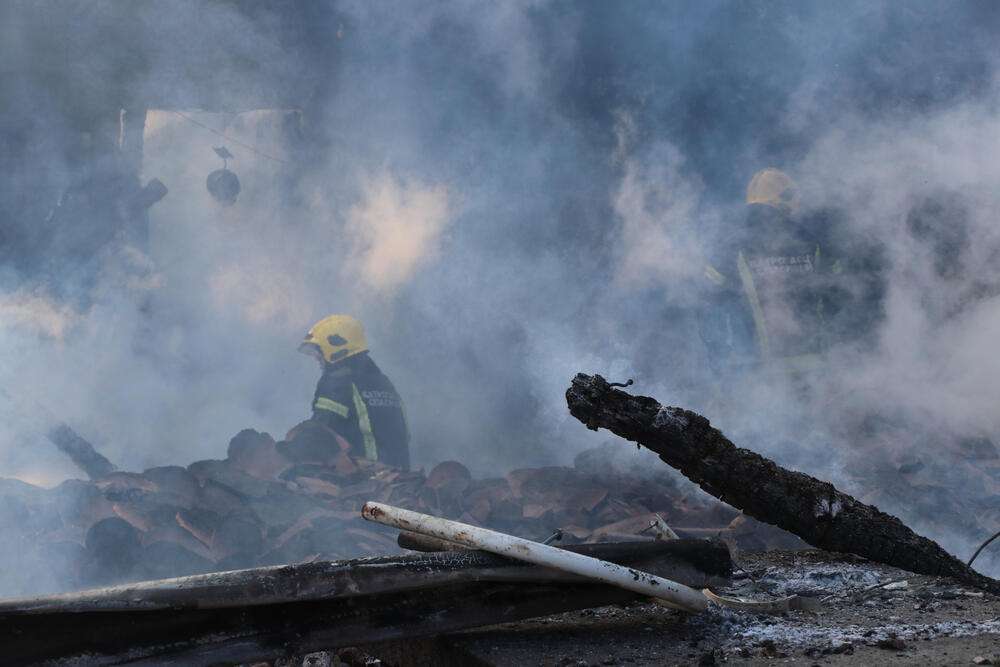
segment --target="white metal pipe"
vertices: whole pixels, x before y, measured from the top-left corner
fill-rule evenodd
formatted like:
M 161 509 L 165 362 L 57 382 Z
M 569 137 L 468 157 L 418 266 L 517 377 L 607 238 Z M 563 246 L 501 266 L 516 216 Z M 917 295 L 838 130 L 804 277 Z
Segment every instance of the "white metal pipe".
M 639 594 L 657 598 L 688 612 L 696 613 L 707 609 L 708 599 L 700 592 L 682 584 L 631 568 L 491 530 L 375 502 L 367 502 L 362 509 L 362 516 L 368 520 L 400 529 L 426 535 L 530 563 L 579 575 L 591 579 L 620 587 Z

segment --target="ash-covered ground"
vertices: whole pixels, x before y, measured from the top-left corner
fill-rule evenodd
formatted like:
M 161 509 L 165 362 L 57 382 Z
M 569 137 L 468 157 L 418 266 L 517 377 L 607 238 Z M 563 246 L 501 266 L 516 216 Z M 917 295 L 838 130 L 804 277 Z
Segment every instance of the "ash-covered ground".
M 792 594 L 808 596 L 819 602 L 819 612 L 790 611 L 779 615 L 762 615 L 716 607 L 703 615 L 689 616 L 652 604 L 584 610 L 536 620 L 459 633 L 437 641 L 434 648 L 447 664 L 516 665 L 533 664 L 559 666 L 591 665 L 838 664 L 869 665 L 908 664 L 963 665 L 1000 664 L 1000 598 L 939 578 L 915 575 L 851 557 L 810 550 L 745 553 L 739 561 L 747 571 L 737 575 L 725 594 L 762 600 Z

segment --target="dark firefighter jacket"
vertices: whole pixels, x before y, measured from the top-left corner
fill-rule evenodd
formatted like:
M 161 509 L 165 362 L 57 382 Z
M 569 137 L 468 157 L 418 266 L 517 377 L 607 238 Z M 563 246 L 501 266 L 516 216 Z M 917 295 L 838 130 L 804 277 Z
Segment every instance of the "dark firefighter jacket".
M 744 229 L 727 243 L 703 269 L 709 295 L 699 318 L 699 331 L 709 353 L 710 363 L 718 370 L 762 365 L 804 371 L 817 367 L 822 354 L 833 344 L 862 336 L 872 326 L 878 299 L 870 253 L 835 240 L 830 220 L 813 220 L 797 224 L 768 207 L 752 207 Z
M 333 364 L 327 364 L 317 386 L 313 404 L 313 418 L 331 427 L 351 444 L 352 454 L 405 469 L 409 469 L 409 434 L 401 398 L 391 382 L 380 370 L 366 352 Z

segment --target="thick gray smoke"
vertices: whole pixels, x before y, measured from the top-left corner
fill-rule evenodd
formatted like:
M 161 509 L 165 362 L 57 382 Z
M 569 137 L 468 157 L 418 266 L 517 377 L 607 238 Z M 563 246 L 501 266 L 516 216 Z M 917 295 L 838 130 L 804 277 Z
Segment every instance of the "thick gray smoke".
M 702 411 L 738 442 L 868 497 L 864 460 L 889 468 L 918 461 L 965 501 L 989 486 L 943 474 L 962 439 L 997 437 L 1000 366 L 994 347 L 1000 331 L 997 55 L 994 42 L 1000 11 L 994 4 L 713 2 L 693 3 L 444 2 L 431 4 L 344 2 L 326 4 L 185 1 L 174 3 L 11 3 L 1 10 L 9 121 L 1 131 L 4 230 L 0 380 L 11 395 L 0 441 L 0 473 L 50 485 L 76 473 L 39 435 L 39 424 L 67 420 L 121 467 L 136 469 L 223 456 L 229 437 L 245 427 L 282 434 L 307 414 L 318 370 L 294 349 L 309 324 L 332 312 L 352 312 L 366 323 L 374 356 L 407 401 L 417 466 L 457 457 L 479 473 L 567 460 L 607 436 L 588 432 L 567 416 L 562 392 L 578 370 L 637 380 L 636 391 Z M 804 389 L 758 378 L 719 399 L 697 324 L 705 259 L 743 221 L 743 192 L 752 173 L 777 165 L 798 179 L 807 211 L 834 211 L 853 237 L 882 253 L 884 292 L 869 345 L 834 349 L 827 373 Z M 149 243 L 104 233 L 109 221 L 85 216 L 57 227 L 43 222 L 66 189 L 108 166 L 86 157 L 97 108 L 106 116 L 107 134 L 121 131 L 119 109 L 140 103 L 146 113 L 140 182 L 159 177 L 171 192 L 150 210 Z M 964 556 L 973 541 L 941 503 L 913 508 L 882 495 L 873 499 Z M 227 145 L 244 188 L 235 206 L 220 207 L 205 190 L 206 174 L 223 165 L 210 148 Z M 106 89 L 124 98 L 93 102 Z

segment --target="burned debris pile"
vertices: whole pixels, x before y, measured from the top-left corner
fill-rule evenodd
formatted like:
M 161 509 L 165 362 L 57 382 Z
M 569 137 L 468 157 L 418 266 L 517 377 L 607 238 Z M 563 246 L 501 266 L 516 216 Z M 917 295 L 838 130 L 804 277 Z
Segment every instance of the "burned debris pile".
M 713 656 L 774 657 L 798 650 L 808 657 L 864 648 L 905 652 L 911 639 L 986 637 L 1000 631 L 993 617 L 1000 583 L 976 572 L 898 520 L 810 476 L 787 470 L 754 452 L 736 447 L 699 415 L 618 390 L 599 376 L 577 375 L 566 394 L 571 413 L 592 429 L 604 428 L 646 447 L 690 480 L 681 479 L 667 467 L 643 468 L 621 462 L 626 448 L 611 445 L 582 452 L 572 466 L 514 470 L 503 477 L 477 479 L 459 461 L 442 462 L 428 471 L 405 471 L 323 448 L 291 455 L 287 442 L 247 429 L 232 439 L 227 458 L 133 472 L 110 471 L 45 490 L 10 479 L 0 484 L 0 509 L 18 520 L 23 558 L 62 564 L 60 586 L 106 586 L 82 592 L 0 602 L 6 656 L 24 662 L 79 659 L 101 662 L 174 660 L 192 664 L 286 661 L 289 654 L 354 647 L 396 657 L 392 664 L 420 664 L 413 644 L 431 636 L 455 655 L 484 662 L 468 633 L 441 635 L 482 627 L 493 646 L 505 642 L 501 623 L 533 629 L 529 619 L 588 610 L 593 618 L 604 617 L 597 609 L 615 605 L 632 625 L 661 617 L 671 648 L 652 662 L 695 646 Z M 885 617 L 871 597 L 895 601 L 909 585 L 914 590 L 912 609 L 935 619 Z M 953 598 L 980 602 L 975 622 L 961 620 Z M 562 616 L 574 627 L 587 628 L 582 617 Z M 858 608 L 871 608 L 868 621 L 859 624 Z M 401 555 L 401 548 L 435 553 Z M 801 551 L 806 542 L 827 551 Z
M 801 542 L 783 532 L 745 519 L 729 506 L 709 498 L 668 470 L 640 475 L 615 464 L 611 446 L 582 452 L 572 467 L 550 467 L 515 470 L 503 477 L 475 479 L 461 462 L 446 461 L 427 471 L 404 471 L 342 453 L 295 464 L 281 454 L 284 445 L 265 434 L 245 429 L 230 441 L 227 459 L 198 461 L 186 467 L 168 466 L 137 472 L 112 471 L 92 481 L 70 480 L 49 491 L 13 479 L 0 482 L 0 506 L 22 532 L 18 537 L 24 566 L 43 564 L 46 576 L 32 579 L 20 595 L 254 567 L 401 553 L 394 532 L 361 520 L 360 509 L 366 501 L 383 502 L 537 540 L 546 539 L 559 529 L 562 544 L 651 539 L 650 523 L 662 519 L 682 537 L 728 536 L 747 549 L 801 546 Z

